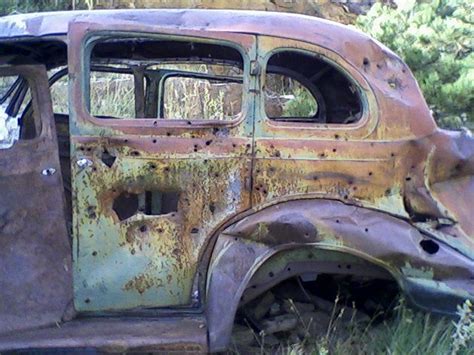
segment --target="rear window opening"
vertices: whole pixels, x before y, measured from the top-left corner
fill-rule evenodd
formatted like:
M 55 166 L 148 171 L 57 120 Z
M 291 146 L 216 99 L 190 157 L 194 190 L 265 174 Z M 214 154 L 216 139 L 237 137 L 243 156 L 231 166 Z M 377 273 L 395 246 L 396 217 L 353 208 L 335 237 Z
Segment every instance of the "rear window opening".
M 362 105 L 357 87 L 340 69 L 315 55 L 298 51 L 285 50 L 275 53 L 269 59 L 267 63 L 264 90 L 264 104 L 266 116 L 273 120 L 288 122 L 317 123 L 326 124 L 350 124 L 359 121 L 362 115 Z
M 104 119 L 124 119 L 149 118 L 153 119 L 233 121 L 242 113 L 243 81 L 243 59 L 239 51 L 228 46 L 188 41 L 178 41 L 160 40 L 143 37 L 114 37 L 93 42 L 90 59 L 90 69 L 86 74 L 89 85 L 88 104 L 89 111 L 93 116 Z

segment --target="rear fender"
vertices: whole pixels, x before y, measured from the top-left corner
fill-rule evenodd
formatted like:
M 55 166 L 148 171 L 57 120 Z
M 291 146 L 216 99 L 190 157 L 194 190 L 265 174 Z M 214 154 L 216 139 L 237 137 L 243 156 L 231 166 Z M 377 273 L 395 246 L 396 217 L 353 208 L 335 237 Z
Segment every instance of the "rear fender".
M 245 218 L 225 229 L 218 237 L 212 254 L 207 283 L 207 315 L 209 330 L 209 344 L 211 351 L 222 351 L 229 342 L 236 310 L 241 302 L 256 296 L 247 290 L 253 277 L 260 271 L 273 268 L 272 275 L 282 275 L 282 269 L 291 263 L 298 265 L 300 269 L 292 267 L 288 277 L 311 270 L 328 273 L 356 273 L 358 269 L 380 278 L 393 277 L 414 304 L 433 311 L 448 313 L 455 311 L 455 305 L 467 298 L 474 298 L 474 262 L 431 236 L 427 236 L 405 221 L 384 213 L 330 200 L 297 200 L 271 206 Z M 338 272 L 338 268 L 350 264 L 352 271 Z M 280 261 L 275 263 L 275 255 L 283 255 Z M 301 250 L 308 251 L 302 255 Z M 275 269 L 279 264 L 280 270 Z

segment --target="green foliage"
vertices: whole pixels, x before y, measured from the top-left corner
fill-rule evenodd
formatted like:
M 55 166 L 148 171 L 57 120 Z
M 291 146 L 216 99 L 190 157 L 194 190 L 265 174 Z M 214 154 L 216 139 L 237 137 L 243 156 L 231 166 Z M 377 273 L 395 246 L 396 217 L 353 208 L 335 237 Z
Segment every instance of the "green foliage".
M 408 0 L 401 3 L 397 9 L 378 3 L 373 6 L 366 16 L 360 16 L 357 21 L 357 25 L 360 29 L 374 37 L 400 55 L 412 70 L 421 88 L 428 103 L 432 109 L 439 124 L 444 127 L 458 128 L 463 125 L 473 127 L 474 123 L 474 3 L 470 0 L 450 0 L 418 1 Z
M 265 337 L 254 334 L 261 346 L 260 354 L 264 355 L 269 354 L 297 355 L 310 354 L 318 355 L 327 354 L 341 355 L 354 354 L 384 354 L 388 355 L 421 354 L 433 354 L 470 355 L 474 346 L 474 315 L 471 302 L 467 300 L 464 304 L 458 307 L 458 317 L 453 321 L 449 319 L 414 310 L 406 306 L 406 301 L 402 298 L 394 309 L 392 317 L 380 323 L 374 318 L 369 323 L 357 321 L 353 315 L 351 322 L 343 321 L 337 313 L 333 313 L 331 323 L 327 333 L 318 338 L 310 335 L 298 342 L 291 341 L 286 345 L 280 345 L 277 349 L 264 347 Z M 232 353 L 241 354 L 237 349 L 232 349 Z
M 78 9 L 90 9 L 93 4 L 93 0 L 0 0 L 0 16 L 7 15 L 15 12 L 22 13 L 32 12 L 51 11 L 67 10 Z
M 314 116 L 317 111 L 317 102 L 309 91 L 309 90 L 301 86 L 295 88 L 293 92 L 294 99 L 289 101 L 283 106 L 283 110 L 282 117 L 310 117 Z

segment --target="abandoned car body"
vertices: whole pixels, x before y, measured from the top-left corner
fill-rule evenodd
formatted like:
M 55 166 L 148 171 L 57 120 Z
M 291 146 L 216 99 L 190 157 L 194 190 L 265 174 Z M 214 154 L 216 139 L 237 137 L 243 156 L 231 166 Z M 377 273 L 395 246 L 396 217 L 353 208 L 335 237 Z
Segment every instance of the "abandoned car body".
M 135 10 L 16 15 L 0 19 L 0 69 L 3 130 L 0 153 L 0 350 L 43 348 L 98 348 L 107 350 L 220 351 L 228 345 L 236 308 L 284 279 L 308 272 L 363 275 L 394 279 L 413 304 L 429 310 L 450 314 L 463 299 L 474 299 L 474 140 L 468 132 L 447 132 L 437 127 L 409 68 L 389 50 L 363 34 L 334 23 L 305 16 L 238 11 L 176 10 Z

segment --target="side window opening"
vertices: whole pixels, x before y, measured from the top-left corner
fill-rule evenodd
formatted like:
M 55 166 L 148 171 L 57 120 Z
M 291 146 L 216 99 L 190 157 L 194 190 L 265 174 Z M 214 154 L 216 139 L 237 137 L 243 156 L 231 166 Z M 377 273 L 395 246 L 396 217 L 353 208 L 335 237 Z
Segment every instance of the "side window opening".
M 238 117 L 242 110 L 243 84 L 243 58 L 238 50 L 222 45 L 184 41 L 174 41 L 135 37 L 115 37 L 111 39 L 105 39 L 92 44 L 90 68 L 101 66 L 108 69 L 100 73 L 91 70 L 88 75 L 89 89 L 88 101 L 90 114 L 100 119 L 128 119 L 145 118 L 175 120 L 206 120 L 231 121 Z
M 350 124 L 358 121 L 362 115 L 362 105 L 357 88 L 340 69 L 315 55 L 296 51 L 287 50 L 275 53 L 268 60 L 265 74 L 264 101 L 265 113 L 270 119 L 278 121 L 318 123 L 325 124 Z

